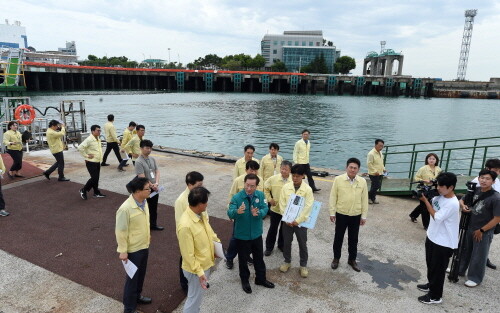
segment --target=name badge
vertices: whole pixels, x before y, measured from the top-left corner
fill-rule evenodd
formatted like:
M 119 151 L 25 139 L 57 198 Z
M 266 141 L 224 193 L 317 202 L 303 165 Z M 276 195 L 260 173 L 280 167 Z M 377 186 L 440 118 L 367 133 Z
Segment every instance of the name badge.
M 150 172 L 150 176 L 153 180 L 155 177 L 155 176 L 153 171 Z

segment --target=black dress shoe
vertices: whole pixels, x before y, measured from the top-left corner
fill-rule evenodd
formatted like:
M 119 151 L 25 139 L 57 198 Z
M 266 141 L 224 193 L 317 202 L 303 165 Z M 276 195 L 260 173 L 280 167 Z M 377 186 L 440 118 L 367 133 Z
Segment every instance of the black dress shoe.
M 247 294 L 251 294 L 252 292 L 252 290 L 250 285 L 247 281 L 246 283 L 242 283 L 242 288 Z
M 142 304 L 150 304 L 152 302 L 152 298 L 143 296 L 141 296 L 137 299 L 137 303 Z
M 313 192 L 318 192 L 322 189 L 316 188 L 315 188 L 314 187 Z
M 63 177 L 59 178 L 58 177 L 58 181 L 70 181 L 70 179 Z
M 333 259 L 332 263 L 331 264 L 331 268 L 334 270 L 338 268 L 339 264 L 339 259 Z
M 233 260 L 231 260 L 227 259 L 226 262 L 226 268 L 229 269 L 233 269 L 234 265 Z
M 23 178 L 26 176 L 16 174 L 14 176 L 19 178 Z
M 105 163 L 101 163 L 101 166 L 109 166 L 110 164 Z
M 494 270 L 498 267 L 494 264 L 490 262 L 489 258 L 488 257 L 486 266 Z
M 150 229 L 156 231 L 160 231 L 164 230 L 164 227 L 156 225 L 152 226 L 151 225 Z
M 410 218 L 413 223 L 417 223 L 417 218 L 413 217 L 414 216 L 409 215 Z
M 266 288 L 273 288 L 275 287 L 274 283 L 271 282 L 267 280 L 266 280 L 262 282 L 255 281 L 256 286 L 257 285 L 260 285 Z
M 265 250 L 264 255 L 266 256 L 270 256 L 272 254 L 272 250 Z
M 361 271 L 357 264 L 355 260 L 349 260 L 348 263 L 353 269 L 354 270 L 357 272 L 360 272 Z
M 46 179 L 49 180 L 50 180 L 50 175 L 48 173 L 44 172 L 43 173 L 43 177 L 44 175 Z

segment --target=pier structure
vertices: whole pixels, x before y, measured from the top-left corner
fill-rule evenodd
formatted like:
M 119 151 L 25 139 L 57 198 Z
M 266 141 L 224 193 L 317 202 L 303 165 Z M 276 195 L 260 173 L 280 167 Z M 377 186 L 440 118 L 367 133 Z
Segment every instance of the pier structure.
M 150 90 L 183 91 L 281 93 L 301 94 L 354 95 L 371 95 L 421 97 L 431 97 L 435 80 L 431 78 L 414 78 L 410 76 L 400 76 L 388 77 L 380 75 L 366 75 L 362 76 L 281 72 L 223 71 L 211 70 L 148 69 L 142 68 L 120 68 L 64 65 L 24 62 L 25 68 L 26 86 L 28 91 L 62 91 L 85 90 Z

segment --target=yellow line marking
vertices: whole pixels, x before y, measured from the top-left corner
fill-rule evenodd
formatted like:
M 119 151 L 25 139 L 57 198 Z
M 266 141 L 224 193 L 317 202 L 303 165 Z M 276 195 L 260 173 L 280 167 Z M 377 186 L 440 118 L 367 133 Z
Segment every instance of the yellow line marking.
M 314 180 L 324 181 L 329 182 L 333 182 L 333 179 L 328 179 L 315 177 Z

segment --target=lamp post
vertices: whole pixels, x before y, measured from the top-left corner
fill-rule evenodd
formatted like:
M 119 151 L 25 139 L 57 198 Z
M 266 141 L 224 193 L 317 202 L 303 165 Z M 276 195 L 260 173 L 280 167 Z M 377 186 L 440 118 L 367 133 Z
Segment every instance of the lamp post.
M 171 60 L 170 59 L 170 52 L 171 48 L 168 48 L 168 61 L 170 65 Z

